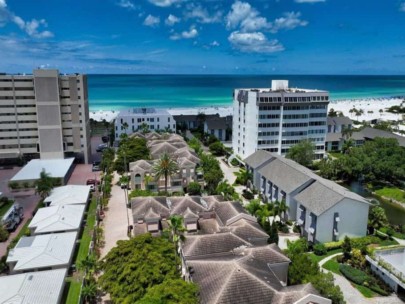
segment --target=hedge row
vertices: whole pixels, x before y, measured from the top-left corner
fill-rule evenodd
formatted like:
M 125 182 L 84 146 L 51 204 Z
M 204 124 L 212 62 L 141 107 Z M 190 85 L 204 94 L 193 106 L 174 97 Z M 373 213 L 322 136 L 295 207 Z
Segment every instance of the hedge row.
M 377 280 L 373 277 L 364 272 L 349 265 L 343 264 L 342 263 L 339 267 L 340 272 L 348 279 L 353 282 L 359 285 L 367 287 L 373 291 L 381 295 L 386 296 L 389 294 L 389 293 L 381 288 L 378 284 Z

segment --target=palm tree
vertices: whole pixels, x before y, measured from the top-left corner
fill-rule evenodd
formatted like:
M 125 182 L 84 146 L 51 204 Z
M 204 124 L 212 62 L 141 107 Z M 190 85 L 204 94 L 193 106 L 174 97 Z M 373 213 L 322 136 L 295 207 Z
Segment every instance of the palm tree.
M 344 127 L 346 128 L 343 128 L 341 134 L 342 132 L 342 137 L 346 139 L 348 139 L 352 136 L 353 132 L 354 131 L 350 128 L 348 127 Z
M 252 173 L 246 169 L 245 168 L 241 168 L 239 172 L 236 172 L 234 173 L 237 178 L 236 181 L 242 185 L 247 186 L 248 183 L 251 179 L 252 181 Z
M 281 200 L 283 201 L 278 201 L 274 202 L 274 216 L 278 215 L 279 216 L 281 220 L 285 219 L 286 212 L 290 209 L 289 208 L 286 203 L 285 200 Z
M 257 211 L 260 210 L 261 206 L 260 200 L 256 199 L 253 200 L 252 199 L 246 207 L 246 209 L 252 216 L 256 216 L 257 215 Z
M 127 122 L 125 122 L 122 124 L 122 128 L 125 132 L 125 134 L 127 134 L 127 130 L 129 126 Z
M 262 226 L 263 227 L 264 227 L 266 222 L 269 222 L 269 217 L 273 214 L 272 207 L 270 204 L 265 204 L 261 205 L 259 210 L 256 211 L 256 214 Z
M 168 177 L 170 177 L 176 173 L 179 169 L 177 164 L 175 160 L 171 158 L 169 154 L 165 152 L 160 158 L 155 165 L 154 164 L 153 170 L 155 177 L 156 180 L 158 180 L 163 176 L 165 180 L 165 191 L 167 194 L 167 189 Z
M 79 261 L 78 265 L 77 265 L 79 270 L 84 271 L 88 277 L 91 277 L 94 272 L 96 272 L 97 268 L 97 260 L 95 256 L 91 254 Z
M 148 124 L 144 123 L 143 123 L 139 126 L 139 130 L 141 130 L 142 134 L 145 134 L 149 132 L 149 128 Z
M 354 148 L 354 141 L 351 139 L 347 140 L 345 140 L 342 147 L 342 152 L 343 154 L 347 154 L 350 150 L 353 146 Z
M 81 292 L 81 295 L 86 303 L 92 303 L 94 299 L 97 295 L 97 284 L 93 281 L 92 281 L 83 285 Z
M 178 215 L 174 215 L 169 218 L 168 222 L 167 222 L 169 227 L 168 230 L 170 231 L 172 242 L 174 243 L 175 247 L 175 261 L 177 265 L 178 247 L 179 243 L 184 241 L 185 239 L 184 233 L 186 229 L 183 224 L 183 219 L 182 217 Z
M 148 186 L 150 183 L 151 181 L 152 183 L 152 176 L 148 174 L 149 175 L 145 175 L 143 180 L 144 182 L 145 191 L 146 190 L 148 190 Z
M 41 199 L 44 200 L 50 193 L 54 187 L 54 182 L 52 176 L 43 169 L 40 174 L 40 178 L 39 179 L 35 181 L 35 193 L 40 195 Z
M 239 199 L 239 195 L 235 192 L 235 189 L 226 181 L 224 181 L 219 183 L 216 189 L 216 193 L 221 195 L 223 196 L 225 200 L 235 200 Z

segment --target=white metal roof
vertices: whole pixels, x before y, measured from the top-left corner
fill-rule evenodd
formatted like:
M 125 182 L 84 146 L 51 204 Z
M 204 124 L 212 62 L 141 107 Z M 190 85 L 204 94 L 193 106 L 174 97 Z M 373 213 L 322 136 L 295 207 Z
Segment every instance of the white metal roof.
M 69 232 L 65 233 L 48 234 L 29 237 L 22 237 L 19 241 L 14 249 L 10 250 L 6 263 L 16 263 L 12 271 L 21 271 L 44 268 L 45 267 L 52 267 L 61 266 L 59 267 L 69 266 L 70 261 L 76 241 L 77 232 Z
M 85 205 L 67 205 L 53 206 L 39 209 L 31 221 L 28 227 L 35 230 L 34 234 L 52 233 L 56 232 L 71 231 L 79 231 L 85 208 Z
M 49 159 L 45 160 L 41 159 L 34 159 L 28 162 L 10 181 L 17 181 L 34 180 L 39 179 L 41 171 L 44 170 L 52 177 L 57 178 L 64 178 L 72 165 L 75 158 L 68 158 L 66 159 Z
M 53 189 L 50 195 L 43 201 L 46 203 L 50 203 L 50 206 L 68 205 L 77 204 L 86 204 L 89 197 L 90 190 L 91 190 L 89 185 L 67 185 L 65 186 L 57 187 Z
M 64 281 L 67 271 L 67 269 L 58 269 L 55 270 L 32 272 L 21 274 L 5 276 L 0 277 L 0 304 L 58 304 L 63 291 Z

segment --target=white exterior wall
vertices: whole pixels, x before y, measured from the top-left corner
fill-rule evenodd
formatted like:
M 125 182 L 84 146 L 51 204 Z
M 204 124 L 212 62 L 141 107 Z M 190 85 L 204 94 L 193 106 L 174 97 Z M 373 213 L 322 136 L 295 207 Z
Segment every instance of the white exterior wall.
M 341 240 L 347 235 L 349 237 L 361 237 L 366 235 L 367 231 L 367 227 L 369 204 L 359 202 L 346 198 L 319 216 L 318 215 L 317 222 L 316 233 L 315 237 L 318 242 L 331 242 L 333 239 L 333 229 L 334 213 L 339 213 L 338 231 L 339 233 L 338 239 Z M 309 214 L 309 210 L 307 210 L 307 214 Z
M 234 91 L 233 110 L 233 152 L 243 158 L 247 157 L 259 149 L 267 150 L 281 155 L 285 155 L 289 148 L 304 139 L 311 139 L 314 143 L 316 147 L 315 153 L 320 158 L 325 152 L 325 139 L 327 131 L 327 106 L 329 97 L 328 92 L 304 90 L 297 91 L 273 92 L 266 89 L 238 89 Z M 320 123 L 322 125 L 310 125 Z M 291 107 L 301 107 L 297 109 Z
M 161 113 L 145 113 L 147 114 L 133 113 L 134 114 L 128 113 L 122 114 L 120 113 L 115 121 L 115 130 L 116 138 L 119 138 L 121 134 L 131 134 L 137 131 L 141 126 L 144 123 L 148 125 L 150 131 L 165 130 L 167 127 L 172 132 L 176 132 L 176 123 L 172 116 L 168 112 L 167 114 Z M 128 125 L 128 129 L 124 130 L 122 126 L 126 122 Z M 138 122 L 138 118 L 139 119 L 144 120 Z

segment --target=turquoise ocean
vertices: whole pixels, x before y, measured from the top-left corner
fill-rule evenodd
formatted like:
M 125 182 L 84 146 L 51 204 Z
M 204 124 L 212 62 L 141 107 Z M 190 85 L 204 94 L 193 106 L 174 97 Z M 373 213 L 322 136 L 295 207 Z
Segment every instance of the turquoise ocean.
M 405 76 L 382 76 L 302 75 L 167 75 L 90 75 L 88 77 L 90 111 L 105 110 L 116 110 L 124 108 L 141 107 L 185 108 L 194 107 L 223 106 L 231 106 L 233 88 L 262 88 L 271 87 L 271 79 L 288 79 L 290 87 L 325 90 L 329 91 L 332 100 L 405 96 Z

